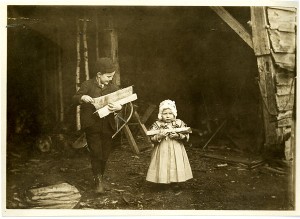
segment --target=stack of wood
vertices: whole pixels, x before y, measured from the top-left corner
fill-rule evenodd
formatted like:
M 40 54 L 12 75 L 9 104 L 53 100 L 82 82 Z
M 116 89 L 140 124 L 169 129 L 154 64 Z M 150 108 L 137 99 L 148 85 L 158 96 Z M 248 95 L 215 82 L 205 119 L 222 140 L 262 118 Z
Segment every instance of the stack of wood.
M 70 209 L 74 208 L 79 201 L 81 197 L 81 196 L 78 190 L 73 186 L 67 183 L 61 183 L 59 184 L 54 185 L 38 188 L 36 188 L 28 190 L 26 198 L 28 203 L 32 208 L 39 209 Z

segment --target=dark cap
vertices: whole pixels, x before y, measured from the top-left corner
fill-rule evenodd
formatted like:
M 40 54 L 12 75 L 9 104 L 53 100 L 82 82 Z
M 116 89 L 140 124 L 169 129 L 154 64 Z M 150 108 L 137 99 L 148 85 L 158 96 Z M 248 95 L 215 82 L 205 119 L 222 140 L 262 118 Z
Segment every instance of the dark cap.
M 112 60 L 113 59 L 107 58 L 100 58 L 100 59 L 96 61 L 95 66 L 95 71 L 97 72 L 101 72 L 102 74 L 105 73 L 110 73 L 115 71 L 116 69 L 115 65 Z

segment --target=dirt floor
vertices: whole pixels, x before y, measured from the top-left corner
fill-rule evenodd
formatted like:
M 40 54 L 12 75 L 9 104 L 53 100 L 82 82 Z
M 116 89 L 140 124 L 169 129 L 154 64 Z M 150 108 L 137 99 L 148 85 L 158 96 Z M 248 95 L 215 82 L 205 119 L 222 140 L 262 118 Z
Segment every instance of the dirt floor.
M 192 144 L 187 144 L 186 148 L 193 172 L 194 178 L 178 186 L 168 186 L 164 188 L 158 187 L 145 180 L 151 155 L 151 147 L 138 154 L 134 154 L 130 146 L 125 142 L 115 148 L 108 163 L 105 178 L 111 188 L 103 195 L 95 195 L 92 191 L 93 183 L 90 165 L 86 149 L 79 149 L 66 151 L 54 148 L 48 153 L 32 152 L 32 147 L 28 145 L 27 150 L 12 150 L 7 153 L 7 196 L 6 205 L 8 209 L 29 209 L 37 206 L 30 206 L 26 201 L 26 191 L 32 188 L 47 186 L 65 182 L 75 186 L 81 194 L 81 198 L 74 208 L 79 209 L 106 209 L 161 210 L 165 209 L 176 210 L 294 210 L 290 176 L 284 167 L 273 167 L 251 155 L 242 153 L 227 146 L 223 141 L 211 143 L 206 151 Z M 234 156 L 239 158 L 241 163 L 212 158 L 208 155 L 217 156 L 222 156 L 228 159 Z M 250 161 L 250 165 L 241 162 L 246 158 Z

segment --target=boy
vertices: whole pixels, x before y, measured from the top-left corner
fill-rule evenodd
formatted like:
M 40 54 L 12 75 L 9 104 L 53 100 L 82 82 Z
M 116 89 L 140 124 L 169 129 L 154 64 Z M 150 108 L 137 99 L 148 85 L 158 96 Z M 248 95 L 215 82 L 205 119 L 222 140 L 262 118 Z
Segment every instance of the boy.
M 80 88 L 77 93 L 73 97 L 73 101 L 78 104 L 81 104 L 80 118 L 81 122 L 81 128 L 85 131 L 88 146 L 90 153 L 91 166 L 95 181 L 95 193 L 104 193 L 103 179 L 106 163 L 111 151 L 112 143 L 112 137 L 115 127 L 115 122 L 113 114 L 110 114 L 104 118 L 100 118 L 97 113 L 94 113 L 96 110 L 93 104 L 95 98 L 114 92 L 118 90 L 118 86 L 110 83 L 114 77 L 116 68 L 111 59 L 107 58 L 100 58 L 95 65 L 96 76 L 92 79 L 86 81 L 82 83 Z M 118 111 L 122 109 L 121 104 L 111 103 L 108 106 L 110 111 Z

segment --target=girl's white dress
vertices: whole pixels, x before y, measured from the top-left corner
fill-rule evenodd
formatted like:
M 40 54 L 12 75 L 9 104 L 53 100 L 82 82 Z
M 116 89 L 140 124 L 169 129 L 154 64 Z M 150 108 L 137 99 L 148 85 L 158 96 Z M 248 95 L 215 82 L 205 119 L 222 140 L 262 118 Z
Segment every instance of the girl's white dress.
M 190 135 L 186 134 L 184 140 L 177 140 L 171 139 L 167 137 L 159 142 L 155 142 L 155 146 L 152 155 L 151 160 L 146 179 L 148 181 L 156 183 L 163 183 L 167 184 L 173 182 L 182 182 L 187 180 L 193 178 L 191 167 L 188 158 L 183 142 L 188 140 L 189 136 Z M 156 121 L 152 126 L 150 130 L 157 130 L 162 129 L 173 128 L 186 127 L 186 124 L 182 121 L 177 119 L 171 123 L 165 123 L 161 121 Z

